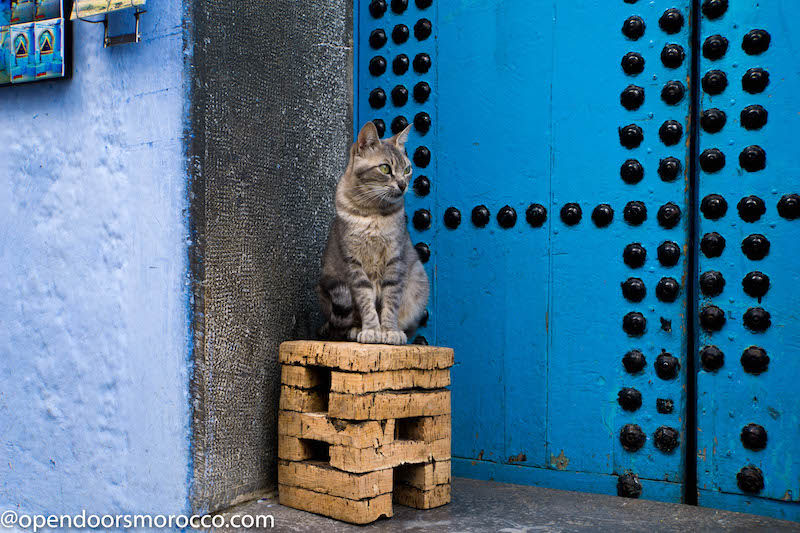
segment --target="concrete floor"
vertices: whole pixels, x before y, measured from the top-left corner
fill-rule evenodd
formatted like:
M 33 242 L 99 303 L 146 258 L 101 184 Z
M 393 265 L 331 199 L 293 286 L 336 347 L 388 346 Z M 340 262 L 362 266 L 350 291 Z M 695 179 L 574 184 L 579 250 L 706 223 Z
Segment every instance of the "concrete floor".
M 284 531 L 290 532 L 339 533 L 407 532 L 466 533 L 480 532 L 527 533 L 535 532 L 552 533 L 587 531 L 632 532 L 751 532 L 758 531 L 781 532 L 800 532 L 800 524 L 751 515 L 676 504 L 669 504 L 607 496 L 456 478 L 453 482 L 453 501 L 448 505 L 432 510 L 422 511 L 395 505 L 393 518 L 379 521 L 367 526 L 356 526 L 278 505 L 276 497 L 269 497 L 234 508 L 227 515 L 273 515 L 276 528 L 268 530 L 224 530 L 229 532 Z

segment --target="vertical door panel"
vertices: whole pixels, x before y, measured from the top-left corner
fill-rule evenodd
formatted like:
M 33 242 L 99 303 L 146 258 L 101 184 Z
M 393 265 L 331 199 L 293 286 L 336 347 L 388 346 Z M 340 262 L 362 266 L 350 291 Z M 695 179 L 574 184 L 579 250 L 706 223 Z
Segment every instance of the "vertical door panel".
M 796 459 L 800 450 L 800 414 L 796 396 L 800 379 L 800 317 L 797 312 L 798 286 L 797 250 L 800 239 L 800 222 L 792 219 L 800 214 L 783 195 L 798 193 L 798 151 L 800 72 L 797 67 L 800 40 L 789 21 L 800 16 L 800 5 L 789 0 L 731 2 L 729 8 L 720 18 L 701 17 L 700 43 L 721 36 L 728 40 L 728 50 L 721 58 L 701 57 L 700 77 L 713 70 L 726 73 L 727 87 L 717 95 L 711 85 L 701 93 L 701 116 L 706 116 L 699 138 L 700 164 L 708 164 L 708 150 L 718 148 L 725 156 L 725 167 L 716 172 L 698 170 L 698 199 L 702 208 L 698 218 L 698 240 L 715 231 L 727 241 L 724 251 L 717 258 L 698 251 L 699 276 L 717 271 L 726 282 L 720 294 L 706 292 L 698 294 L 698 311 L 715 305 L 724 312 L 727 321 L 719 332 L 698 326 L 698 484 L 699 504 L 800 519 L 800 464 Z M 742 83 L 750 69 L 761 69 L 769 74 L 769 83 L 762 89 L 755 79 Z M 762 235 L 771 245 L 762 259 L 751 241 L 743 245 L 750 235 Z M 769 278 L 769 289 L 759 298 L 753 278 L 758 271 Z M 719 132 L 709 125 L 715 109 L 725 113 L 727 120 Z M 727 202 L 727 212 L 711 209 L 709 195 L 717 194 Z M 718 367 L 708 347 L 713 346 L 724 354 L 724 363 Z M 764 30 L 771 39 L 767 48 L 764 34 L 747 37 L 751 30 Z M 760 332 L 764 315 L 760 309 L 769 313 L 770 325 Z M 763 150 L 765 166 L 761 168 L 759 150 Z M 744 361 L 743 354 L 752 345 L 762 350 L 751 349 Z M 749 72 L 755 78 L 762 74 Z
M 664 380 L 656 375 L 657 356 L 668 351 L 684 369 L 686 334 L 686 177 L 688 96 L 668 107 L 660 97 L 667 81 L 678 80 L 686 92 L 690 60 L 688 1 L 643 3 L 457 0 L 420 9 L 415 1 L 400 15 L 390 9 L 376 19 L 368 10 L 373 1 L 363 0 L 358 5 L 357 105 L 360 122 L 380 117 L 388 126 L 397 115 L 411 118 L 422 109 L 433 117 L 433 129 L 424 136 L 415 130 L 408 148 L 411 155 L 420 143 L 432 149 L 432 164 L 414 171 L 429 176 L 433 190 L 428 196 L 408 195 L 409 217 L 424 207 L 433 215 L 431 229 L 412 229 L 412 238 L 430 247 L 429 271 L 435 281 L 428 327 L 421 332 L 429 341 L 455 347 L 457 364 L 453 371 L 453 449 L 455 474 L 616 494 L 619 476 L 624 475 L 649 498 L 677 501 L 681 498 L 685 429 L 684 373 L 674 364 L 675 376 Z M 427 79 L 433 88 L 431 100 L 394 106 L 389 95 L 397 83 L 411 89 L 419 79 Z M 393 44 L 390 32 L 400 22 L 411 28 L 422 15 L 433 21 L 433 37 Z M 422 50 L 432 55 L 433 67 L 428 74 L 390 72 L 393 59 L 403 52 L 412 60 Z M 621 145 L 619 129 L 632 123 L 642 128 L 645 138 L 639 147 L 628 149 Z M 638 242 L 648 251 L 644 266 L 634 269 L 623 263 L 623 249 Z M 629 112 L 621 104 L 621 91 L 633 84 L 645 91 L 644 104 Z M 663 302 L 655 295 L 658 281 L 670 276 L 681 289 L 674 302 Z M 685 215 L 669 230 L 658 222 L 659 208 L 670 201 Z M 681 252 L 674 267 L 660 264 L 657 249 L 664 241 L 675 242 Z M 641 279 L 647 294 L 639 301 L 624 298 L 620 285 L 629 278 Z M 633 40 L 621 32 L 624 21 L 635 14 L 645 21 L 645 35 Z M 675 120 L 683 130 L 679 140 L 667 147 L 658 132 L 666 120 Z M 685 21 L 670 34 L 658 26 L 663 13 L 675 6 Z M 662 180 L 657 171 L 661 159 L 674 156 L 682 165 L 674 180 Z M 663 66 L 660 53 L 666 44 L 679 44 L 685 57 L 671 68 Z M 639 53 L 646 60 L 643 72 L 626 74 L 620 63 L 627 52 Z M 620 168 L 630 158 L 644 166 L 644 179 L 623 181 Z M 648 322 L 644 333 L 623 331 L 623 319 L 629 313 L 639 313 Z M 647 360 L 642 370 L 625 371 L 622 356 L 637 348 Z M 623 213 L 628 202 L 641 202 L 647 210 L 646 220 L 626 222 Z M 625 451 L 619 437 L 626 423 L 637 426 L 627 439 L 640 440 L 641 448 Z M 382 27 L 390 40 L 377 50 L 369 46 L 370 33 Z M 377 76 L 367 70 L 374 56 L 385 56 L 388 72 Z M 370 93 L 380 86 L 387 93 L 387 104 L 378 109 L 370 105 Z M 608 226 L 591 215 L 600 203 L 614 211 Z M 525 215 L 532 204 L 540 204 L 548 212 L 544 222 Z M 462 220 L 454 229 L 445 223 L 455 208 Z M 578 205 L 581 219 L 572 223 Z

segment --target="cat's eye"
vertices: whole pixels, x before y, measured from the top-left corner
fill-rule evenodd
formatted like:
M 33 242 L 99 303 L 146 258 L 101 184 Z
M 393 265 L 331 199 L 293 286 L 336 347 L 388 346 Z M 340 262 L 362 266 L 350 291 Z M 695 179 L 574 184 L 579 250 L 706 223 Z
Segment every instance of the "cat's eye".
M 387 164 L 383 164 L 378 167 L 378 168 L 380 171 L 382 173 L 387 175 L 391 173 L 391 169 L 389 165 Z
M 409 164 L 404 170 L 405 175 L 406 174 L 410 174 L 412 170 L 412 168 Z

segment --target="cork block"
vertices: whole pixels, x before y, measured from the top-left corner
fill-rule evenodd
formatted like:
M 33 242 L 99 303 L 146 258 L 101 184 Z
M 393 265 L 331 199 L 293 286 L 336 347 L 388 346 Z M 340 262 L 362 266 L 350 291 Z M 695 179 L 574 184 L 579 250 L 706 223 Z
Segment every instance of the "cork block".
M 392 516 L 392 501 L 421 509 L 436 507 L 450 502 L 451 415 L 449 383 L 454 358 L 452 349 L 417 345 L 393 346 L 307 341 L 292 341 L 280 345 L 281 393 L 278 426 L 278 467 L 279 499 L 282 504 L 356 524 L 367 524 L 379 518 Z
M 450 414 L 450 390 L 444 389 L 427 391 L 394 391 L 378 392 L 359 395 L 336 393 L 330 393 L 328 408 L 330 415 L 337 418 L 353 420 L 378 420 L 392 418 L 403 418 Z
M 370 372 L 409 369 L 423 370 L 428 369 L 443 369 L 451 367 L 454 361 L 454 352 L 450 348 L 416 345 L 393 346 L 387 345 L 372 345 L 342 342 L 308 341 L 289 341 L 281 344 L 279 351 L 279 363 L 307 366 L 319 366 L 357 372 Z

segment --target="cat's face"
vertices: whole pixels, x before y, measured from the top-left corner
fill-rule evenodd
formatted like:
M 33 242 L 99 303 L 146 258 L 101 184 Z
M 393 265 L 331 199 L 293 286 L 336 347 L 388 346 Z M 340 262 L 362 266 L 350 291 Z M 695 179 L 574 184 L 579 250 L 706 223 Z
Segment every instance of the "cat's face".
M 355 178 L 353 196 L 360 203 L 367 205 L 385 205 L 401 202 L 410 182 L 412 174 L 411 163 L 405 152 L 405 146 L 411 126 L 391 138 L 381 141 L 373 123 L 368 121 L 361 130 L 351 153 L 353 168 L 353 173 Z

